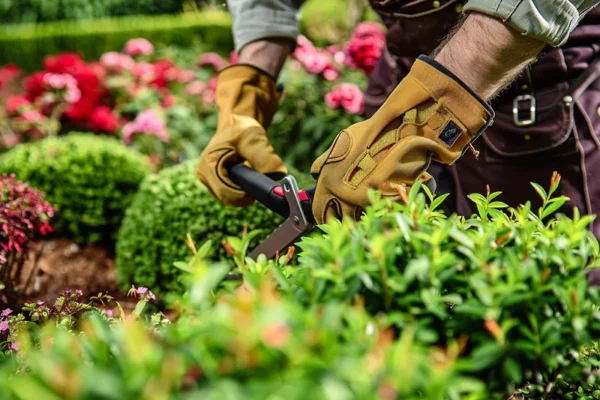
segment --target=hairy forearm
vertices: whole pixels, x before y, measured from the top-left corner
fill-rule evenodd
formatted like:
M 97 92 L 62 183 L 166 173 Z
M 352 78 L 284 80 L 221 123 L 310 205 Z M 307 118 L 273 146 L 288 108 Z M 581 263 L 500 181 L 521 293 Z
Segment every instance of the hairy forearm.
M 279 75 L 284 64 L 292 49 L 292 42 L 285 39 L 269 39 L 256 41 L 248 44 L 241 49 L 239 56 L 239 63 L 252 65 L 269 73 L 276 79 Z
M 511 83 L 523 70 L 526 66 L 533 62 L 544 48 L 545 43 L 537 39 L 522 35 L 499 20 L 480 13 L 470 13 L 457 27 L 444 43 L 434 52 L 433 57 L 457 76 L 485 100 L 490 100 L 500 91 Z

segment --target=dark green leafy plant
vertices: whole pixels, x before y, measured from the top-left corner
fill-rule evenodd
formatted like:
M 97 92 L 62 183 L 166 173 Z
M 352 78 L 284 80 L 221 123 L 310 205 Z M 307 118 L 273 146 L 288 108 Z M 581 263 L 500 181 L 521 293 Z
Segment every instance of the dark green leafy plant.
M 150 171 L 146 158 L 125 146 L 113 138 L 75 132 L 59 138 L 51 137 L 38 142 L 19 145 L 0 157 L 0 173 L 14 173 L 17 178 L 46 193 L 46 198 L 57 210 L 53 223 L 55 234 L 73 239 L 80 243 L 113 243 L 124 215 L 125 210 L 131 203 L 140 183 Z
M 150 176 L 143 182 L 131 206 L 126 213 L 117 244 L 117 266 L 119 274 L 119 281 L 126 286 L 133 284 L 155 288 L 157 293 L 163 294 L 167 291 L 182 291 L 182 286 L 178 279 L 182 272 L 172 264 L 185 258 L 189 252 L 185 239 L 188 234 L 196 242 L 201 243 L 211 241 L 214 245 L 208 257 L 213 260 L 223 260 L 231 258 L 222 243 L 229 236 L 241 236 L 243 231 L 260 230 L 260 234 L 255 237 L 251 244 L 255 245 L 273 231 L 284 220 L 260 204 L 256 204 L 248 208 L 228 207 L 221 204 L 201 183 L 195 176 L 194 171 L 197 161 L 192 159 L 181 165 L 162 170 L 159 174 Z M 312 179 L 292 171 L 302 188 L 311 184 Z

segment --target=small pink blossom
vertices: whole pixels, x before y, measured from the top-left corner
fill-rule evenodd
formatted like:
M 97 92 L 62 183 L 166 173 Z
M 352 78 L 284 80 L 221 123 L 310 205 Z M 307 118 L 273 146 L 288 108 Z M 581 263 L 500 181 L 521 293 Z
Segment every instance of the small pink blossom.
M 217 80 L 216 78 L 212 78 L 208 81 L 206 89 L 203 94 L 203 101 L 210 104 L 215 103 L 216 99 L 216 92 Z
M 341 106 L 348 112 L 354 114 L 360 114 L 364 109 L 364 95 L 358 86 L 348 83 L 343 83 L 334 87 L 333 90 L 325 95 L 325 102 L 330 109 L 336 109 Z
M 203 82 L 199 81 L 193 81 L 186 86 L 186 93 L 190 96 L 197 96 L 202 94 L 206 86 Z
M 21 142 L 21 138 L 17 135 L 12 132 L 8 132 L 3 135 L 0 136 L 0 144 L 6 148 L 11 148 L 15 146 Z
M 8 330 L 8 323 L 7 321 L 4 321 L 0 322 L 0 332 L 6 332 L 4 331 Z
M 44 306 L 45 304 L 45 302 L 40 300 L 38 300 L 37 303 L 38 306 Z
M 180 70 L 177 75 L 176 80 L 181 83 L 187 83 L 193 81 L 196 77 L 196 72 L 192 70 Z
M 135 61 L 129 55 L 116 52 L 107 52 L 101 56 L 100 61 L 101 65 L 108 69 L 118 72 L 122 70 L 131 70 L 135 64 Z
M 154 53 L 154 47 L 151 42 L 146 39 L 142 38 L 138 38 L 136 39 L 132 39 L 127 42 L 124 49 L 124 52 L 133 57 L 141 55 L 146 55 L 146 56 L 150 55 Z
M 81 98 L 81 92 L 78 86 L 77 80 L 70 74 L 64 74 L 46 73 L 43 77 L 43 83 L 48 87 L 55 90 L 65 90 L 64 95 L 65 100 L 69 103 L 73 104 L 78 102 Z
M 148 288 L 142 287 L 141 287 L 137 289 L 136 292 L 138 295 L 142 295 L 147 293 L 148 292 Z
M 155 69 L 154 65 L 146 62 L 141 62 L 143 63 L 138 63 L 133 66 L 132 71 L 134 75 L 142 81 L 148 83 L 155 79 Z
M 10 345 L 10 349 L 17 351 L 18 351 L 20 347 L 18 343 L 19 342 L 14 342 Z
M 33 110 L 28 110 L 22 113 L 22 116 L 23 120 L 29 123 L 37 123 L 41 122 L 45 120 L 45 118 L 38 110 L 32 109 Z
M 323 75 L 325 79 L 329 81 L 333 81 L 337 80 L 340 76 L 340 72 L 334 68 L 332 67 L 328 67 L 323 71 Z
M 154 136 L 164 142 L 168 142 L 169 138 L 164 120 L 160 117 L 156 111 L 152 110 L 146 110 L 139 114 L 134 121 L 127 124 L 123 127 L 123 139 L 126 144 L 130 144 L 134 135 L 137 134 L 145 134 Z
M 201 55 L 196 64 L 200 67 L 208 66 L 212 66 L 216 70 L 218 71 L 224 68 L 226 64 L 222 57 L 218 54 L 213 52 L 208 52 L 210 53 L 205 53 Z
M 106 310 L 106 315 L 110 318 L 114 317 L 113 316 L 113 311 L 111 310 Z
M 147 301 L 152 300 L 156 300 L 156 298 L 154 294 L 147 288 L 143 287 L 141 287 L 136 290 L 137 295 Z

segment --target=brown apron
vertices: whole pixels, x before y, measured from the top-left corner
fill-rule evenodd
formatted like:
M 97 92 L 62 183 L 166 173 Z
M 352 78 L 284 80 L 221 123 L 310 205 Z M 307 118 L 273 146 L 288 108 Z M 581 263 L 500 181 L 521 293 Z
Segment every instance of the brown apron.
M 557 171 L 563 176 L 558 195 L 568 196 L 572 200 L 560 211 L 570 214 L 575 206 L 584 214 L 596 214 L 600 209 L 600 175 L 593 174 L 600 169 L 600 82 L 600 64 L 591 65 L 600 52 L 600 6 L 590 12 L 561 48 L 548 47 L 538 61 L 492 103 L 497 114 L 494 125 L 473 145 L 481 152 L 478 161 L 469 151 L 452 167 L 434 164 L 429 171 L 437 181 L 439 193 L 451 193 L 446 205 L 448 211 L 468 216 L 477 210 L 466 196 L 471 193 L 485 193 L 487 183 L 493 191 L 504 192 L 500 199 L 514 207 L 531 200 L 534 211 L 542 204 L 529 182 L 537 182 L 547 189 L 553 171 Z M 366 116 L 370 117 L 382 104 L 403 77 L 420 54 L 430 54 L 458 21 L 462 6 L 460 0 L 370 0 L 372 6 L 382 18 L 388 29 L 386 49 L 370 79 L 366 95 Z M 600 218 L 593 225 L 594 234 L 600 239 Z

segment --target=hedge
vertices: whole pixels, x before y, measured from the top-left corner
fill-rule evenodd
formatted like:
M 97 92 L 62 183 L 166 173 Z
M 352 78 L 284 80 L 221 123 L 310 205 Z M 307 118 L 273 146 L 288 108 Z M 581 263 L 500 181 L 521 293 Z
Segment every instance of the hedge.
M 0 5 L 0 22 L 5 23 L 16 23 L 41 22 L 67 20 L 87 20 L 108 17 L 132 15 L 152 15 L 182 12 L 184 0 L 138 0 L 134 1 L 122 0 L 1 0 Z
M 263 239 L 284 220 L 259 204 L 246 208 L 223 206 L 201 183 L 193 173 L 197 160 L 191 160 L 179 165 L 164 169 L 160 173 L 147 177 L 142 184 L 132 204 L 128 209 L 118 236 L 117 247 L 117 265 L 119 281 L 125 289 L 132 284 L 150 287 L 158 294 L 164 294 L 169 291 L 180 292 L 183 287 L 179 279 L 181 271 L 172 264 L 188 257 L 190 251 L 186 244 L 186 235 L 190 235 L 195 242 L 202 243 L 211 240 L 214 246 L 208 257 L 213 260 L 226 260 L 231 258 L 221 243 L 229 236 L 240 237 L 245 227 L 249 231 L 262 230 L 262 234 L 252 241 L 253 246 Z M 308 187 L 312 179 L 293 172 L 301 187 Z
M 58 236 L 71 238 L 79 243 L 86 244 L 99 242 L 113 244 L 125 211 L 131 202 L 143 178 L 151 171 L 144 156 L 126 147 L 114 138 L 82 133 L 71 133 L 65 136 L 47 138 L 37 142 L 18 145 L 0 157 L 0 173 L 14 173 L 18 179 L 46 193 L 46 199 L 58 210 L 52 222 L 55 232 Z
M 171 15 L 114 18 L 89 21 L 66 21 L 36 24 L 4 25 L 0 27 L 0 65 L 11 63 L 17 64 L 26 71 L 33 71 L 41 68 L 43 59 L 47 55 L 65 52 L 77 52 L 88 60 L 98 59 L 104 53 L 110 51 L 119 51 L 130 38 L 144 37 L 156 44 L 170 44 L 188 47 L 199 41 L 208 50 L 228 51 L 233 48 L 230 17 L 227 13 L 212 11 L 208 12 Z

